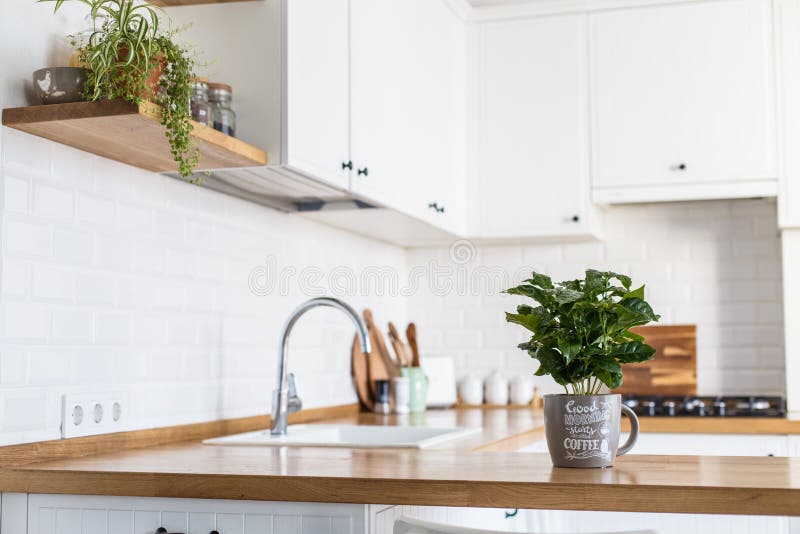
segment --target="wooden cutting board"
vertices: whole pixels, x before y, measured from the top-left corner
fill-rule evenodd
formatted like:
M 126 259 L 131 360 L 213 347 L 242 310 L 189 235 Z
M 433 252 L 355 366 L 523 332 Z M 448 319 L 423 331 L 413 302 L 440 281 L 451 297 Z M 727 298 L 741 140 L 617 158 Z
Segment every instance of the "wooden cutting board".
M 614 393 L 643 395 L 680 396 L 697 394 L 696 349 L 696 325 L 676 325 L 672 326 L 644 326 L 631 329 L 645 338 L 645 341 L 656 349 L 655 357 L 648 362 L 623 365 L 623 385 L 615 390 Z
M 373 400 L 373 393 L 370 387 L 369 368 L 369 355 L 362 352 L 359 338 L 356 333 L 353 341 L 351 353 L 351 374 L 360 404 L 363 410 L 372 411 L 374 403 Z

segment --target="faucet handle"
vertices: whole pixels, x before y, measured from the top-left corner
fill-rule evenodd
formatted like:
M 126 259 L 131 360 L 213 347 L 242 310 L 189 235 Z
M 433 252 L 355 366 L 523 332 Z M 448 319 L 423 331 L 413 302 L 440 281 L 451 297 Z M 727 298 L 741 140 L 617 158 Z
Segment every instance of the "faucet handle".
M 302 407 L 302 401 L 297 394 L 297 390 L 296 386 L 294 373 L 289 373 L 287 377 L 288 385 L 288 412 L 293 413 L 299 411 Z

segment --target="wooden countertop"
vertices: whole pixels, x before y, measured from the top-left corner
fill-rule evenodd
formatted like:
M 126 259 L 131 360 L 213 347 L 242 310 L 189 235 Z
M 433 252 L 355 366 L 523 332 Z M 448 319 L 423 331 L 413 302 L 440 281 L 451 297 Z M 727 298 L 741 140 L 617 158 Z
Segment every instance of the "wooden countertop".
M 547 454 L 508 452 L 542 438 L 540 412 L 532 410 L 475 410 L 432 411 L 414 424 L 480 426 L 482 433 L 428 450 L 369 450 L 318 448 L 278 448 L 206 446 L 194 441 L 9 467 L 0 470 L 0 490 L 20 492 L 357 503 L 694 513 L 800 515 L 800 459 L 759 457 L 621 456 L 613 469 L 554 469 Z M 339 422 L 396 424 L 396 419 L 365 414 L 334 419 Z M 793 431 L 798 423 L 787 421 Z

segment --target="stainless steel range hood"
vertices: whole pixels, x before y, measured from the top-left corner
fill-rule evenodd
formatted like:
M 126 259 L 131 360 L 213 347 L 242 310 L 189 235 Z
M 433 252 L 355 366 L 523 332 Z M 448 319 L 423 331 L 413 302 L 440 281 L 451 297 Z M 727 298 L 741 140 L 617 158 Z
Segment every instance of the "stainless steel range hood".
M 289 167 L 283 166 L 260 166 L 242 168 L 214 170 L 198 175 L 199 185 L 223 193 L 286 212 L 301 212 L 352 209 L 368 209 L 374 206 L 356 198 L 347 191 L 333 187 Z M 175 179 L 182 179 L 178 173 L 166 173 Z

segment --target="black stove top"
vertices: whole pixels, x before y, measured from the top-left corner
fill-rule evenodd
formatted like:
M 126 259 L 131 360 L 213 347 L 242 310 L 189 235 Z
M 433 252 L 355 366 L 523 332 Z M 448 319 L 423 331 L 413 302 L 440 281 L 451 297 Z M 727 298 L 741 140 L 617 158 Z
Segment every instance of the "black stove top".
M 685 416 L 718 417 L 785 417 L 785 401 L 784 397 L 744 396 L 637 396 L 623 396 L 623 402 L 639 416 L 654 416 L 677 417 Z

